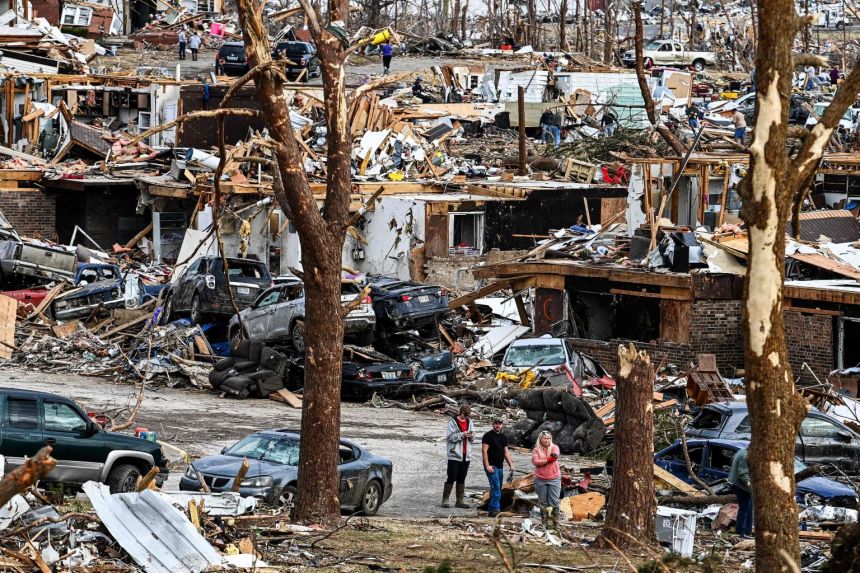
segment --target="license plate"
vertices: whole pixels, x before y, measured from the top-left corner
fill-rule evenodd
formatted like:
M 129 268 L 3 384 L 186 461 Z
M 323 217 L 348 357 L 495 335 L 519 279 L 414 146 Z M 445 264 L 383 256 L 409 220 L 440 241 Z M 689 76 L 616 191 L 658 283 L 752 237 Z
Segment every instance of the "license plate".
M 226 58 L 227 61 L 238 61 L 238 56 L 234 55 L 228 55 Z
M 440 374 L 436 377 L 439 382 L 443 382 L 447 381 L 447 374 Z
M 422 303 L 427 303 L 431 300 L 429 295 L 423 295 L 418 297 L 418 301 Z
M 242 294 L 245 295 L 250 294 L 250 288 L 248 287 L 237 287 L 237 290 L 238 294 Z
M 386 380 L 392 380 L 397 378 L 397 372 L 395 371 L 385 371 L 380 374 L 382 374 L 382 378 Z

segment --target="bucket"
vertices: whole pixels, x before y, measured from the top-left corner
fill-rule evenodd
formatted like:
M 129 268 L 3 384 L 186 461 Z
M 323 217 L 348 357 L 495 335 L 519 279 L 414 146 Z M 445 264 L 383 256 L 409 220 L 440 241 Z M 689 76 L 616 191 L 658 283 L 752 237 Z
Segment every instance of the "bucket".
M 148 428 L 144 427 L 136 427 L 135 430 L 135 437 L 142 438 L 142 434 L 144 434 L 148 432 Z
M 387 28 L 379 32 L 374 35 L 371 42 L 373 45 L 377 45 L 383 43 L 391 38 L 391 34 L 390 29 Z
M 147 431 L 144 439 L 151 442 L 156 442 L 157 440 L 157 432 L 155 431 Z

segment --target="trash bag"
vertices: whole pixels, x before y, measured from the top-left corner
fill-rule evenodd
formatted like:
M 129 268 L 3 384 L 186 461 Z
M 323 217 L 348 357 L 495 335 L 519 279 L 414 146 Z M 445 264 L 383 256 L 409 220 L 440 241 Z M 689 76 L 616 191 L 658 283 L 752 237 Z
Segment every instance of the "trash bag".
M 555 441 L 555 437 L 565 425 L 563 421 L 548 420 L 540 425 L 530 433 L 530 439 L 533 444 L 537 443 L 540 433 L 544 431 L 549 431 Z
M 565 413 L 553 410 L 548 410 L 545 412 L 547 420 L 552 420 L 559 421 L 567 423 L 567 417 Z
M 558 434 L 554 441 L 558 446 L 561 453 L 564 454 L 569 454 L 576 453 L 574 443 L 575 441 L 574 434 L 577 428 L 576 426 L 567 423 Z
M 542 409 L 525 409 L 526 414 L 528 418 L 539 423 L 545 422 L 545 411 Z
M 606 428 L 602 421 L 598 419 L 593 419 L 577 427 L 573 434 L 573 448 L 572 453 L 586 454 L 591 452 L 599 446 L 606 434 Z
M 565 390 L 557 388 L 549 388 L 544 390 L 543 391 L 543 396 L 544 410 L 564 413 L 562 398 L 562 395 L 566 393 Z
M 528 447 L 533 447 L 529 440 L 530 433 L 540 424 L 540 422 L 527 418 L 520 420 L 514 424 L 504 428 L 503 433 L 508 440 L 509 445 Z
M 519 394 L 518 399 L 520 407 L 525 410 L 539 410 L 543 411 L 545 409 L 544 405 L 543 390 L 530 389 Z
M 561 397 L 563 410 L 568 416 L 584 420 L 587 419 L 595 417 L 588 414 L 591 410 L 587 403 L 581 398 L 576 396 L 569 392 L 565 392 L 563 396 Z

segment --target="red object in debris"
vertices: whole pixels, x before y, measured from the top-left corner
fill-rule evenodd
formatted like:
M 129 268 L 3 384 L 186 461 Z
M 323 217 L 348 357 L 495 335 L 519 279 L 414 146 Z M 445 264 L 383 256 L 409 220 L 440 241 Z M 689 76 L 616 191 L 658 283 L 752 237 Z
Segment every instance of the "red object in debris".
M 512 51 L 513 49 L 513 47 L 512 46 L 508 44 L 505 44 L 500 46 L 500 49 L 504 51 Z
M 584 381 L 583 386 L 602 388 L 608 390 L 614 389 L 616 386 L 616 381 L 610 376 L 606 375 L 599 378 L 592 378 Z
M 604 183 L 615 184 L 623 183 L 627 178 L 627 172 L 624 166 L 620 165 L 616 168 L 614 175 L 611 175 L 608 166 L 604 165 L 601 168 Z
M 140 437 L 140 434 L 143 433 L 148 432 L 148 428 L 144 427 L 136 427 L 135 430 L 135 437 Z
M 22 303 L 31 304 L 35 307 L 37 307 L 47 295 L 50 290 L 44 287 L 34 287 L 34 288 L 9 291 L 2 291 L 2 294 L 17 300 Z
M 584 472 L 584 478 L 577 483 L 577 488 L 580 493 L 585 493 L 588 491 L 588 487 L 592 481 L 592 477 L 590 472 Z
M 407 302 L 411 300 L 412 297 L 410 295 L 404 294 L 402 296 L 401 294 L 401 299 L 403 302 Z
M 88 417 L 98 424 L 101 428 L 105 428 L 109 420 L 107 416 L 102 414 L 99 414 L 95 412 L 87 412 Z
M 582 388 L 576 380 L 568 364 L 564 364 L 564 373 L 570 383 L 571 387 L 571 392 L 576 396 L 581 397 L 583 393 Z

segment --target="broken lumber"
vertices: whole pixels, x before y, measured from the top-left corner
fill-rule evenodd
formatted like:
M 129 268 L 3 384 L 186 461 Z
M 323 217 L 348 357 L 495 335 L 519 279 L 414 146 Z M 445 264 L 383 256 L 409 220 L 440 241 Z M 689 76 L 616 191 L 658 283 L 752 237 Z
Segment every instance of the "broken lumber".
M 160 470 L 157 466 L 153 466 L 147 473 L 146 475 L 142 477 L 137 486 L 135 491 L 139 493 L 148 488 L 153 482 L 158 474 Z
M 238 492 L 240 488 L 241 484 L 244 480 L 247 473 L 250 467 L 250 464 L 247 458 L 248 457 L 244 457 L 241 465 L 234 479 L 233 485 L 231 487 L 231 492 Z
M 302 407 L 302 399 L 292 392 L 286 389 L 281 389 L 268 395 L 269 399 L 286 404 L 294 408 L 301 409 Z
M 717 504 L 725 504 L 737 502 L 737 496 L 734 494 L 714 494 L 712 495 L 700 495 L 696 496 L 686 495 L 678 495 L 658 496 L 657 498 L 659 505 L 703 506 Z
M 26 320 L 31 320 L 43 313 L 48 306 L 66 287 L 66 283 L 61 281 L 54 286 L 31 314 L 27 316 Z
M 12 497 L 35 484 L 43 477 L 53 470 L 57 462 L 51 455 L 52 451 L 52 446 L 45 446 L 37 452 L 35 456 L 26 459 L 23 464 L 5 476 L 0 481 L 0 507 L 4 506 Z
M 697 489 L 678 478 L 661 467 L 655 464 L 653 467 L 654 475 L 655 479 L 665 484 L 670 488 L 692 495 L 702 495 Z

